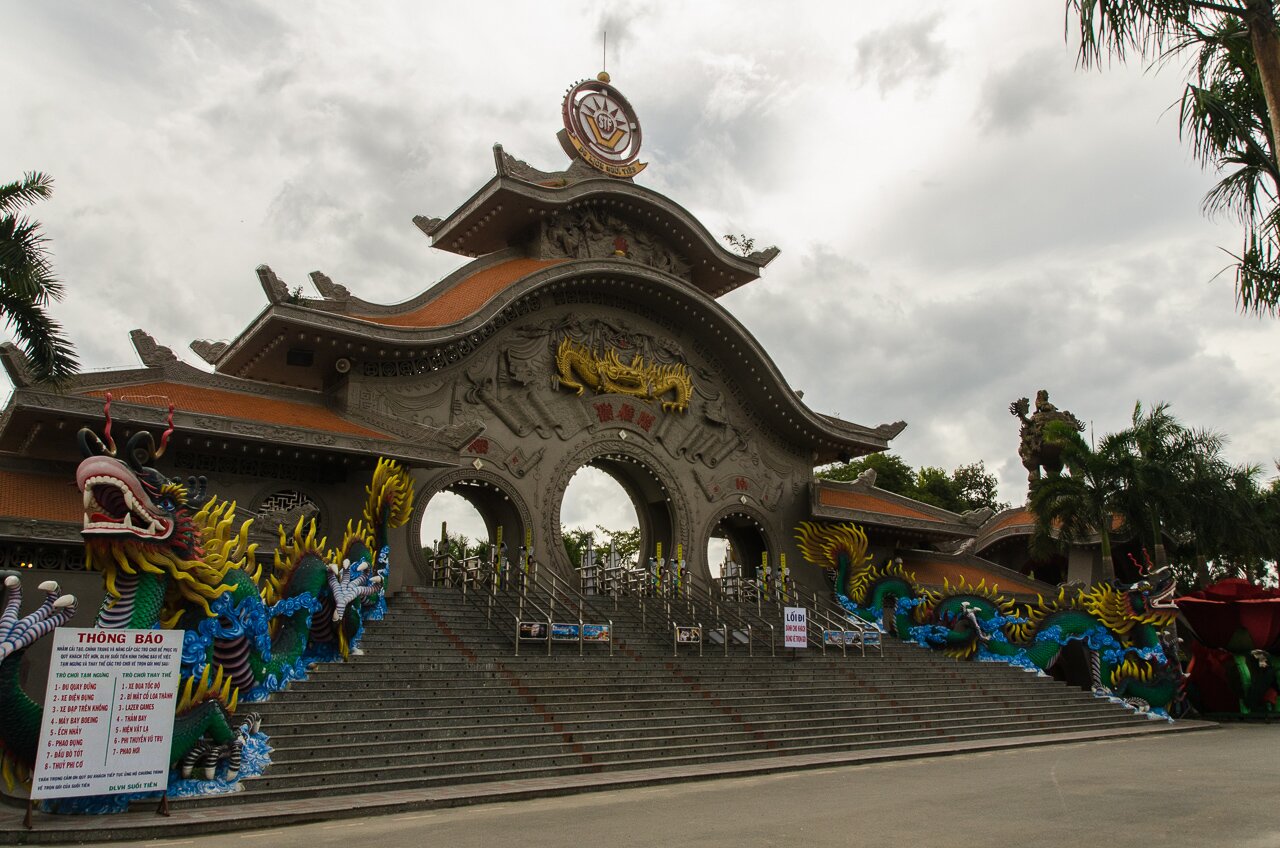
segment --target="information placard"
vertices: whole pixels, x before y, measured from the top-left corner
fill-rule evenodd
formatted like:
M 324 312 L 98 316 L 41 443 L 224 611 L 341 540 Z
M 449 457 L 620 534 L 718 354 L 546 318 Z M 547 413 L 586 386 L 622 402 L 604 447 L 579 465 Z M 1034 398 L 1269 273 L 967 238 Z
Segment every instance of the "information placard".
M 788 648 L 806 648 L 808 644 L 807 621 L 807 608 L 801 607 L 784 607 L 784 646 Z
M 176 630 L 126 630 L 58 628 L 53 633 L 53 647 L 31 794 L 36 799 L 164 790 L 168 784 L 170 750 L 184 633 Z

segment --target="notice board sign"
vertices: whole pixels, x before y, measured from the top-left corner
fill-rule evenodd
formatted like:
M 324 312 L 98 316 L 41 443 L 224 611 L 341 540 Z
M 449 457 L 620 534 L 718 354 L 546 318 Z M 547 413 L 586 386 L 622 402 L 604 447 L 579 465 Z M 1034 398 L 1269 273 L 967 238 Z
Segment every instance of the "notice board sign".
M 784 647 L 789 648 L 806 648 L 808 644 L 807 621 L 807 608 L 801 607 L 784 607 Z
M 31 792 L 33 800 L 131 792 L 164 791 L 168 785 L 170 751 L 184 633 L 177 630 L 160 630 L 56 628 Z

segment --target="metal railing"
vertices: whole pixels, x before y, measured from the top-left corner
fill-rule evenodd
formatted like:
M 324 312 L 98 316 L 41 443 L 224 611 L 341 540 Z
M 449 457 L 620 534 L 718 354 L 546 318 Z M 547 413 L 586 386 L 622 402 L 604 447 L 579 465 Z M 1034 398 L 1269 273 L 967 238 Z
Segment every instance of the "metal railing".
M 824 625 L 827 632 L 837 633 L 842 651 L 846 656 L 848 647 L 851 643 L 859 648 L 861 656 L 865 657 L 867 646 L 875 647 L 883 657 L 883 633 L 877 625 L 861 619 L 814 592 L 808 597 L 807 606 L 814 618 Z M 824 655 L 827 636 L 825 631 L 822 636 Z
M 577 615 L 577 638 L 580 656 L 586 643 L 608 643 L 611 657 L 614 652 L 614 621 L 602 613 L 577 589 L 550 569 L 539 569 L 535 561 L 530 569 L 519 572 L 518 585 L 520 596 L 526 599 L 530 594 L 545 599 L 553 622 L 552 638 L 556 641 L 570 641 L 562 638 L 555 640 L 554 625 L 566 623 L 554 621 L 557 601 L 566 612 Z M 604 627 L 603 631 L 592 631 L 592 633 L 607 634 L 608 639 L 587 637 L 588 628 Z
M 776 655 L 775 634 L 776 630 L 773 624 L 751 614 L 750 607 L 745 607 L 734 601 L 725 598 L 715 591 L 713 583 L 690 579 L 688 597 L 693 604 L 709 609 L 709 617 L 720 622 L 725 632 L 726 654 L 730 640 L 739 634 L 744 639 L 750 656 L 754 656 L 757 641 L 765 643 L 771 655 Z

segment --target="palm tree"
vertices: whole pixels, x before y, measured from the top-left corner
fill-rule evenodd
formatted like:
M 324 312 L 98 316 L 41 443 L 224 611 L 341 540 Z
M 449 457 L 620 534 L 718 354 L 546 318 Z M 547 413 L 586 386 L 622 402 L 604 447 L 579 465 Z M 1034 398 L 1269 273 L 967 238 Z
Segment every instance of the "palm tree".
M 1101 541 L 1102 579 L 1113 579 L 1115 575 L 1111 544 L 1114 516 L 1120 514 L 1122 482 L 1120 467 L 1125 451 L 1124 440 L 1115 434 L 1104 437 L 1096 448 L 1090 446 L 1072 425 L 1056 420 L 1045 427 L 1045 441 L 1060 447 L 1065 473 L 1040 479 L 1031 485 L 1029 508 L 1037 521 L 1032 540 L 1032 550 L 1042 554 L 1054 547 L 1054 534 L 1062 542 L 1082 542 L 1096 533 Z
M 1224 439 L 1213 431 L 1188 429 L 1170 412 L 1168 403 L 1160 403 L 1145 412 L 1141 402 L 1136 402 L 1129 428 L 1115 435 L 1124 451 L 1119 456 L 1119 473 L 1123 479 L 1120 501 L 1128 522 L 1137 529 L 1142 540 L 1154 550 L 1157 567 L 1166 568 L 1169 563 L 1164 542 L 1166 526 L 1171 522 L 1184 526 L 1194 522 L 1196 515 L 1191 511 L 1186 484 L 1198 468 L 1202 473 L 1214 470 Z
M 1182 133 L 1190 138 L 1196 157 L 1204 164 L 1228 173 L 1205 198 L 1204 207 L 1209 214 L 1227 212 L 1237 217 L 1245 227 L 1244 247 L 1234 257 L 1237 300 L 1243 310 L 1274 314 L 1280 309 L 1280 210 L 1276 207 L 1280 178 L 1275 141 L 1280 135 L 1280 32 L 1273 0 L 1067 0 L 1068 15 L 1074 13 L 1081 41 L 1080 62 L 1086 66 L 1100 66 L 1105 58 L 1125 59 L 1130 52 L 1159 63 L 1189 51 L 1198 54 L 1190 65 L 1192 76 L 1181 101 L 1180 122 Z
M 59 383 L 75 374 L 78 366 L 73 346 L 63 336 L 61 326 L 46 314 L 45 309 L 51 301 L 60 300 L 63 292 L 62 285 L 53 275 L 46 248 L 47 240 L 41 232 L 39 223 L 16 214 L 23 207 L 52 194 L 52 178 L 37 172 L 29 172 L 19 181 L 0 186 L 0 313 L 4 316 L 6 328 L 11 328 L 28 360 L 37 381 Z

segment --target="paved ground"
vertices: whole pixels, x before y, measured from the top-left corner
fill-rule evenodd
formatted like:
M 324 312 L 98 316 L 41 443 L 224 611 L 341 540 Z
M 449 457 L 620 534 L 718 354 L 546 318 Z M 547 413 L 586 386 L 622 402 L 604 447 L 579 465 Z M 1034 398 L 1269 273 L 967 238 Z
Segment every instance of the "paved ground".
M 143 844 L 223 848 L 256 844 L 393 848 L 426 844 L 463 848 L 498 845 L 621 848 L 628 846 L 784 846 L 913 845 L 1012 848 L 1097 844 L 1105 846 L 1275 848 L 1280 845 L 1280 725 L 1230 725 L 1211 730 L 906 760 L 605 791 L 590 794 L 352 818 L 329 822 L 184 838 L 171 836 Z

